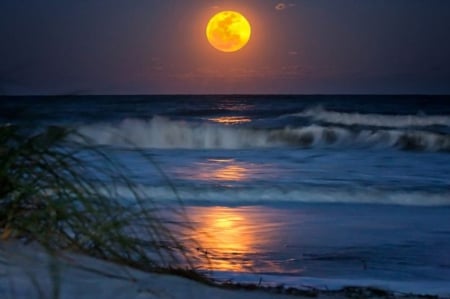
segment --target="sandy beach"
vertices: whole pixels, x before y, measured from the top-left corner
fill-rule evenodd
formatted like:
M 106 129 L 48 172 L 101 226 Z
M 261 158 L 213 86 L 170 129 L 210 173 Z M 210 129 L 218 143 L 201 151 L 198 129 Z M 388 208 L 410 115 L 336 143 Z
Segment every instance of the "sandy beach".
M 443 296 L 431 296 L 423 294 L 419 295 L 391 292 L 369 287 L 352 288 L 348 287 L 338 290 L 309 288 L 305 286 L 301 288 L 290 288 L 285 286 L 251 285 L 234 285 L 229 283 L 221 286 L 218 282 L 216 286 L 208 285 L 178 276 L 144 272 L 89 257 L 66 252 L 62 252 L 55 256 L 51 256 L 37 244 L 24 244 L 19 241 L 14 240 L 0 242 L 0 297 L 5 299 L 52 298 L 70 299 L 75 298 L 95 299 L 172 298 L 225 298 L 229 299 L 252 298 L 274 299 L 289 298 L 317 298 L 321 299 L 330 298 L 447 298 Z

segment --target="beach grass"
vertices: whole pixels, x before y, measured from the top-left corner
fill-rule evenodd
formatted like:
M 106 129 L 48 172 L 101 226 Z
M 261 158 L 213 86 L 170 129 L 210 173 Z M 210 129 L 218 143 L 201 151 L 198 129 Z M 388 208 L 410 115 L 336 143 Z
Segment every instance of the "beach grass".
M 197 247 L 194 240 L 188 239 L 179 234 L 187 229 L 188 221 L 168 224 L 167 220 L 162 214 L 167 215 L 167 209 L 162 213 L 161 208 L 148 195 L 143 193 L 133 180 L 127 167 L 107 154 L 105 149 L 93 145 L 87 138 L 72 131 L 55 126 L 39 131 L 12 125 L 0 126 L 0 236 L 4 241 L 13 238 L 28 242 L 37 242 L 51 252 L 69 250 L 146 271 L 161 272 L 171 272 L 200 279 L 201 275 L 193 271 L 191 249 Z M 143 155 L 150 167 L 157 167 L 151 157 Z M 181 204 L 179 208 L 172 208 L 172 213 L 182 213 Z M 125 201 L 122 195 L 125 188 L 127 196 Z M 176 189 L 173 196 L 177 197 Z

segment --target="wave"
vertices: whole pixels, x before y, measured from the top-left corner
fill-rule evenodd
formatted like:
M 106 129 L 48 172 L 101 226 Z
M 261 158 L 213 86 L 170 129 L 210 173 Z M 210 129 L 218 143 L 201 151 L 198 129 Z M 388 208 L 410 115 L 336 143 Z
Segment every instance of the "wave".
M 304 186 L 294 187 L 273 186 L 269 187 L 242 187 L 236 188 L 212 186 L 197 186 L 187 185 L 185 186 L 176 186 L 177 196 L 175 196 L 174 191 L 171 186 L 140 186 L 139 189 L 143 198 L 147 197 L 151 198 L 157 202 L 168 203 L 181 199 L 186 204 L 207 204 L 240 205 L 292 203 L 334 203 L 367 204 L 401 205 L 406 206 L 450 206 L 450 192 L 446 191 L 402 190 L 392 190 L 378 189 L 374 187 L 369 187 L 365 188 L 361 187 L 348 188 L 336 187 L 308 187 Z M 124 199 L 134 196 L 136 194 L 131 194 L 128 188 L 125 186 L 117 190 L 117 194 Z M 261 188 L 264 188 L 264 192 L 261 192 Z
M 92 140 L 95 144 L 122 147 L 169 149 L 179 148 L 186 149 L 234 149 L 257 148 L 284 147 L 313 148 L 340 148 L 344 147 L 377 148 L 396 148 L 404 150 L 431 151 L 450 151 L 450 136 L 421 130 L 379 129 L 360 129 L 335 126 L 328 126 L 312 125 L 300 127 L 285 127 L 281 129 L 259 129 L 244 127 L 233 127 L 207 123 L 196 123 L 171 120 L 167 118 L 156 116 L 149 120 L 133 119 L 126 119 L 117 124 L 95 124 L 78 127 L 78 132 Z
M 337 124 L 349 126 L 358 125 L 378 127 L 401 128 L 411 128 L 433 126 L 445 126 L 450 127 L 450 116 L 446 115 L 397 115 L 375 114 L 351 113 L 331 111 L 326 110 L 320 107 L 311 108 L 299 113 L 288 114 L 288 116 L 306 117 L 311 118 L 316 121 L 326 122 L 332 124 Z

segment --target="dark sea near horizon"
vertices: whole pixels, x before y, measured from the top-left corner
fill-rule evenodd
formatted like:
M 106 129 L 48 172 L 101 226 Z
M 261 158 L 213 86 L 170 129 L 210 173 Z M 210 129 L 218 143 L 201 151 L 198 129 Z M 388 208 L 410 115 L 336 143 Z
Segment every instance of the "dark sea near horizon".
M 328 288 L 346 285 L 370 285 L 398 291 L 446 295 L 450 294 L 450 96 L 406 95 L 402 96 L 286 95 L 156 95 L 152 96 L 92 96 L 0 97 L 0 124 L 22 124 L 38 129 L 55 125 L 71 128 L 91 138 L 96 145 L 109 151 L 131 169 L 137 182 L 153 200 L 176 204 L 176 199 L 167 181 L 167 176 L 183 201 L 189 216 L 195 219 L 195 228 L 201 242 L 211 255 L 211 263 L 202 268 L 220 278 L 254 282 L 263 281 L 295 286 L 310 286 Z M 165 175 L 161 176 L 158 169 L 146 166 L 134 155 L 134 151 L 148 152 Z

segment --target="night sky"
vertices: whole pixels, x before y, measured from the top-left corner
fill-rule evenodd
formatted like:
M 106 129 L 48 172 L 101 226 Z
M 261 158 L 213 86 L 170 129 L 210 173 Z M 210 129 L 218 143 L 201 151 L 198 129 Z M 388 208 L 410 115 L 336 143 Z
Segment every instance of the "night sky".
M 404 93 L 445 94 L 450 92 L 450 0 L 293 0 L 285 2 L 264 0 L 226 1 L 198 0 L 0 0 L 0 94 L 162 94 L 270 93 L 275 94 L 369 94 Z M 205 27 L 210 17 L 221 10 L 235 10 L 247 17 L 252 27 L 252 35 L 249 42 L 242 50 L 232 53 L 219 52 L 208 44 L 205 34 Z

